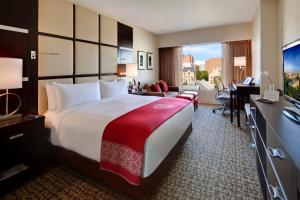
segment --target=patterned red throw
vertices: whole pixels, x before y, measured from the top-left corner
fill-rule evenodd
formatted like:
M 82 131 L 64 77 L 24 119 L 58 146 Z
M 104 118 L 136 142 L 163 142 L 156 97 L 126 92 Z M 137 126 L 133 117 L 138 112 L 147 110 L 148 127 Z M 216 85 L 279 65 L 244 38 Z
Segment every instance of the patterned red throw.
M 143 165 L 144 155 L 144 147 L 146 140 L 151 134 L 156 129 L 162 124 L 191 102 L 183 99 L 169 98 L 163 98 L 131 111 L 117 118 L 109 123 L 106 127 L 103 134 L 102 139 L 100 162 L 100 169 L 109 171 L 119 175 L 133 185 L 139 185 L 141 182 Z

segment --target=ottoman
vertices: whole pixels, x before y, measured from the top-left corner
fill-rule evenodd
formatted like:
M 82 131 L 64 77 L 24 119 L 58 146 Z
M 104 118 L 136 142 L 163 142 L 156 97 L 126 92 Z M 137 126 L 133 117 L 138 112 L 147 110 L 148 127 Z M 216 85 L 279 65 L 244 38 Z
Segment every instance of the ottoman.
M 192 102 L 193 102 L 194 106 L 194 110 L 195 110 L 199 107 L 195 103 L 195 96 L 192 94 L 180 94 L 175 98 L 180 98 L 188 100 Z M 198 103 L 198 100 L 197 101 Z
M 198 94 L 200 94 L 196 91 L 184 91 L 183 94 L 190 94 L 194 95 L 194 105 L 197 110 L 199 102 Z

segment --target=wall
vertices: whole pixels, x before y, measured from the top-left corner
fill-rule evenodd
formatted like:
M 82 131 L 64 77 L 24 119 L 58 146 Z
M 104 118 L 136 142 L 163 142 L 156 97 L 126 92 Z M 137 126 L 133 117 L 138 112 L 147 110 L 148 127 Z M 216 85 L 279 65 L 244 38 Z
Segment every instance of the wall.
M 261 30 L 260 7 L 259 7 L 255 15 L 252 25 L 253 36 L 252 39 L 252 63 L 253 67 L 252 74 L 255 79 L 254 82 L 257 82 L 255 83 L 260 84 L 260 80 L 261 64 L 260 59 L 261 61 Z
M 253 31 L 253 44 L 253 67 L 254 75 L 256 82 L 260 84 L 261 88 L 261 92 L 268 88 L 270 83 L 268 77 L 261 76 L 261 71 L 268 71 L 276 89 L 279 85 L 278 76 L 278 65 L 279 61 L 278 56 L 278 52 L 279 48 L 278 41 L 279 36 L 278 31 L 279 24 L 278 23 L 278 0 L 261 0 L 260 5 L 252 23 Z
M 300 1 L 298 0 L 279 0 L 279 7 L 278 11 L 279 25 L 278 29 L 279 35 L 278 43 L 280 48 L 278 53 L 279 55 L 279 68 L 278 72 L 279 88 L 283 89 L 282 88 L 283 86 L 282 67 L 282 56 L 281 47 L 294 41 L 300 38 L 300 21 L 299 23 L 300 15 L 299 9 L 300 7 Z
M 283 89 L 282 62 L 282 47 L 300 38 L 300 22 L 299 24 L 300 14 L 299 10 L 300 4 L 300 0 L 261 0 L 260 7 L 254 18 L 252 25 L 253 29 L 253 65 L 256 71 L 255 76 L 259 81 L 260 77 L 260 70 L 268 70 L 272 77 L 275 83 L 276 88 Z M 262 84 L 262 89 L 266 89 L 268 82 L 264 77 L 261 78 L 266 80 Z
M 278 56 L 278 48 L 279 50 L 278 41 L 278 0 L 262 0 L 261 3 L 261 60 L 261 70 L 263 71 L 267 70 L 270 74 L 270 76 L 276 88 L 278 88 L 278 69 L 277 71 L 279 61 Z M 261 77 L 261 91 L 268 89 L 270 82 L 268 77 Z
M 179 46 L 183 45 L 196 44 L 204 43 L 221 42 L 227 41 L 244 40 L 252 38 L 252 25 L 249 21 L 249 23 L 243 23 L 223 26 L 207 28 L 193 30 L 174 33 L 168 34 L 158 35 L 158 46 L 161 47 Z
M 150 32 L 143 29 L 137 27 L 133 27 L 133 47 L 135 51 L 134 58 L 134 60 L 137 64 L 137 51 L 139 51 L 152 52 L 154 57 L 154 63 L 153 70 L 139 70 L 138 73 L 138 79 L 142 84 L 147 83 L 158 80 L 158 75 L 159 71 L 158 64 L 158 55 L 157 40 L 157 36 L 154 34 Z

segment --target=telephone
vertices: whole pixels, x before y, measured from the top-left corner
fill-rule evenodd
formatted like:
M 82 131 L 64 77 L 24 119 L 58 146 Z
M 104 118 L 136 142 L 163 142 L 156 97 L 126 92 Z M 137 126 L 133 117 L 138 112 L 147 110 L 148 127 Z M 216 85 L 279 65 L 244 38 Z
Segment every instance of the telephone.
M 243 84 L 246 85 L 251 85 L 252 81 L 253 83 L 254 78 L 252 77 L 248 77 L 244 80 Z

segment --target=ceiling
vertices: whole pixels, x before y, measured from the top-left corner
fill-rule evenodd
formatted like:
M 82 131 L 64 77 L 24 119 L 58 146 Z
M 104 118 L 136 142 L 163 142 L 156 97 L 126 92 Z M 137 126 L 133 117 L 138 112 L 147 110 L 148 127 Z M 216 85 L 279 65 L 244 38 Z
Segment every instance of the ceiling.
M 107 16 L 111 16 L 121 22 L 141 27 L 156 34 L 162 34 L 182 31 L 194 29 L 239 23 L 252 21 L 258 6 L 260 0 L 69 0 L 74 3 L 96 11 Z

